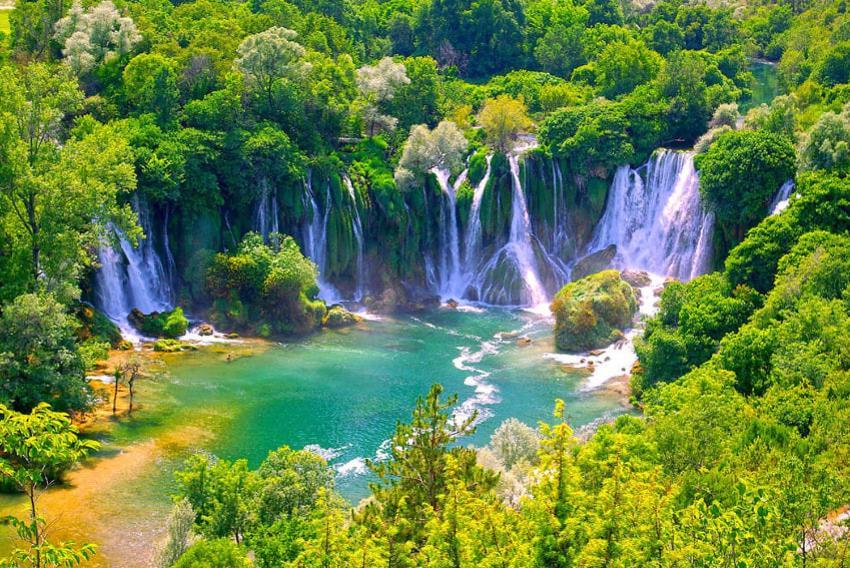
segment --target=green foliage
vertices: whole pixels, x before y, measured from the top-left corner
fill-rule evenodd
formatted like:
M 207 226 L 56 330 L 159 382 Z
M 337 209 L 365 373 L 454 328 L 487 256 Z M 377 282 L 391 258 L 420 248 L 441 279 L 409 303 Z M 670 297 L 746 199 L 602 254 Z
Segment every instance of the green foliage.
M 744 232 L 767 214 L 767 210 L 772 197 L 783 183 L 795 175 L 795 151 L 786 138 L 769 132 L 741 130 L 724 133 L 715 140 L 706 153 L 696 156 L 695 163 L 700 175 L 700 193 L 715 213 L 717 220 L 730 242 L 734 243 L 742 240 Z
M 176 568 L 244 568 L 251 565 L 243 549 L 229 539 L 220 538 L 208 541 L 200 541 L 188 548 L 172 567 Z
M 215 299 L 213 319 L 223 325 L 242 329 L 267 324 L 275 334 L 296 334 L 311 331 L 319 325 L 325 313 L 324 304 L 314 299 L 318 289 L 316 282 L 316 266 L 303 255 L 293 238 L 283 235 L 272 234 L 268 246 L 258 234 L 250 233 L 243 238 L 236 253 L 229 254 L 220 253 L 213 258 L 208 269 L 206 279 L 208 293 Z
M 709 360 L 726 334 L 738 330 L 761 304 L 757 293 L 745 286 L 731 287 L 722 274 L 715 273 L 697 278 L 687 283 L 671 283 L 663 290 L 658 314 L 648 322 L 644 336 L 635 344 L 640 361 L 640 372 L 633 375 L 632 384 L 638 396 L 658 382 L 669 382 Z
M 566 285 L 556 294 L 551 307 L 556 319 L 555 326 L 555 342 L 559 350 L 574 352 L 583 351 L 606 346 L 622 336 L 622 330 L 630 325 L 637 310 L 637 301 L 632 287 L 622 279 L 616 270 L 608 270 L 591 275 Z
M 177 339 L 186 333 L 189 323 L 183 312 L 179 306 L 170 311 L 160 312 L 154 312 L 150 314 L 143 314 L 136 309 L 130 314 L 129 319 L 132 325 L 138 329 L 141 333 L 147 337 L 157 338 L 162 337 L 169 339 Z
M 34 407 L 30 414 L 20 414 L 0 404 L 0 477 L 25 494 L 29 502 L 29 518 L 25 521 L 11 516 L 3 519 L 4 523 L 13 526 L 25 548 L 15 548 L 8 559 L 0 560 L 0 565 L 9 567 L 26 565 L 39 566 L 75 566 L 91 558 L 94 554 L 94 545 L 77 546 L 74 542 L 63 542 L 55 545 L 46 540 L 47 524 L 39 514 L 37 507 L 39 488 L 60 478 L 67 469 L 100 447 L 98 442 L 79 440 L 77 429 L 66 414 L 53 411 L 48 404 L 43 403 Z
M 25 294 L 17 297 L 14 301 L 4 307 L 0 321 L 0 400 L 19 411 L 28 412 L 42 402 L 48 402 L 60 410 L 75 411 L 87 409 L 90 403 L 89 388 L 84 377 L 84 364 L 74 337 L 75 321 L 52 296 L 44 295 Z

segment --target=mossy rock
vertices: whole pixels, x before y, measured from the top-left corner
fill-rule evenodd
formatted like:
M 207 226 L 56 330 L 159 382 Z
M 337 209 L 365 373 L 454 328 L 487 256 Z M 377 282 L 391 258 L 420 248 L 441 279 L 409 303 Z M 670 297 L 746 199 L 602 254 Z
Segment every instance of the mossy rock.
M 604 270 L 610 267 L 613 260 L 617 253 L 617 249 L 616 245 L 610 245 L 605 248 L 592 253 L 584 257 L 577 261 L 572 270 L 571 276 L 574 281 L 581 279 Z
M 328 310 L 322 321 L 323 326 L 331 329 L 335 329 L 352 326 L 364 320 L 362 317 L 347 310 L 341 306 L 335 305 Z
M 571 352 L 581 352 L 606 346 L 622 337 L 622 330 L 630 325 L 639 306 L 633 288 L 623 280 L 619 272 L 615 270 L 606 270 L 567 284 L 556 295 L 551 307 L 556 319 L 555 328 L 555 339 L 557 348 L 562 351 Z
M 170 353 L 183 351 L 192 349 L 192 346 L 175 339 L 169 339 L 160 339 L 154 342 L 153 349 L 156 352 Z
M 112 348 L 118 347 L 122 340 L 120 329 L 104 314 L 89 304 L 85 303 L 81 303 L 75 310 L 75 314 L 80 324 L 76 331 L 77 338 L 82 342 L 91 339 L 109 343 Z
M 137 309 L 133 309 L 129 315 L 128 320 L 131 325 L 147 337 L 163 337 L 173 339 L 180 337 L 185 334 L 188 328 L 188 321 L 180 307 L 177 307 L 172 310 L 164 312 L 153 312 L 149 314 L 145 314 Z

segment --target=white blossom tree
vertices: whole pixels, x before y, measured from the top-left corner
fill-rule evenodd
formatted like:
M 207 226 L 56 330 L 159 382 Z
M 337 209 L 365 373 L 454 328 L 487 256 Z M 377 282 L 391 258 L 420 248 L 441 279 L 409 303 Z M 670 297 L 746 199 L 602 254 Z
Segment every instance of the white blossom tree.
M 802 137 L 798 154 L 801 168 L 806 170 L 819 169 L 837 169 L 845 172 L 850 171 L 850 103 L 847 103 L 840 114 L 832 112 L 825 112 L 820 118 Z
M 56 22 L 54 39 L 63 46 L 62 52 L 66 63 L 79 75 L 87 73 L 99 64 L 129 53 L 142 38 L 131 17 L 121 15 L 111 1 L 107 0 L 85 11 L 78 0 L 71 7 L 67 16 Z
M 463 162 L 463 156 L 467 148 L 467 140 L 454 122 L 443 120 L 432 130 L 423 124 L 413 126 L 404 147 L 401 159 L 395 173 L 396 182 L 402 188 L 410 186 L 420 175 L 436 169 L 455 171 L 461 167 Z
M 373 66 L 364 66 L 357 70 L 357 85 L 362 98 L 362 114 L 367 127 L 368 136 L 372 136 L 381 130 L 388 131 L 394 130 L 399 120 L 382 111 L 382 106 L 393 98 L 399 87 L 411 83 L 403 63 L 395 63 L 391 57 L 385 57 Z
M 272 27 L 260 33 L 249 36 L 242 41 L 237 50 L 238 56 L 234 64 L 244 75 L 249 87 L 261 92 L 267 97 L 270 107 L 273 108 L 274 89 L 277 82 L 283 79 L 298 80 L 310 71 L 310 64 L 304 60 L 306 49 L 295 41 L 298 32 L 282 27 Z

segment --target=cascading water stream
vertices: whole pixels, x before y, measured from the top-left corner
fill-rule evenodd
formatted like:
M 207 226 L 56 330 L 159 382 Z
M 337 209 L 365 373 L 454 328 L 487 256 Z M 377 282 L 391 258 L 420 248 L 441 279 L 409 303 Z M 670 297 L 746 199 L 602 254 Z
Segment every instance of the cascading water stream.
M 330 192 L 328 187 L 326 192 L 325 203 L 325 211 L 324 216 L 319 207 L 312 188 L 312 177 L 310 171 L 305 181 L 305 192 L 306 204 L 310 209 L 311 213 L 309 221 L 304 223 L 303 232 L 303 239 L 306 255 L 316 264 L 318 271 L 317 283 L 319 288 L 319 297 L 329 304 L 338 303 L 341 299 L 339 292 L 325 277 L 327 262 L 327 230 L 330 208 Z
M 768 208 L 769 215 L 777 215 L 786 209 L 790 202 L 790 198 L 795 188 L 795 184 L 793 179 L 785 182 L 780 188 Z
M 509 241 L 507 245 L 515 259 L 527 296 L 523 298 L 530 302 L 530 306 L 537 306 L 547 302 L 547 295 L 540 278 L 534 251 L 532 246 L 530 218 L 526 202 L 524 190 L 520 181 L 518 156 L 514 154 L 509 156 L 509 160 L 512 183 L 512 215 Z
M 477 185 L 474 190 L 465 237 L 464 250 L 464 264 L 466 269 L 464 276 L 464 291 L 469 284 L 474 279 L 476 270 L 480 263 L 481 245 L 482 235 L 480 213 L 482 197 L 491 177 L 491 168 L 492 154 L 486 157 L 487 168 L 484 175 Z
M 135 196 L 132 203 L 145 236 L 135 248 L 123 233 L 114 228 L 119 245 L 118 250 L 111 246 L 101 246 L 97 254 L 101 265 L 95 276 L 96 305 L 127 334 L 134 335 L 126 319 L 129 313 L 134 307 L 145 313 L 173 309 L 173 294 L 171 282 L 155 249 L 154 242 L 154 235 L 147 205 Z M 167 237 L 163 238 L 163 246 L 167 247 Z M 166 257 L 170 256 L 170 251 L 166 251 Z
M 266 240 L 271 233 L 280 231 L 279 210 L 277 196 L 277 192 L 270 188 L 267 181 L 263 180 L 261 183 L 261 193 L 256 208 L 254 219 L 254 229 Z
M 456 192 L 466 178 L 467 172 L 465 171 L 458 177 L 454 185 L 449 183 L 450 171 L 443 169 L 436 169 L 431 172 L 435 175 L 442 192 L 440 212 L 440 238 L 439 293 L 443 298 L 462 296 L 465 287 L 462 275 L 460 255 L 460 239 L 457 219 Z
M 643 166 L 637 169 L 622 165 L 617 171 L 608 196 L 605 211 L 597 226 L 587 251 L 591 253 L 615 244 L 617 251 L 614 263 L 617 267 L 644 270 L 656 274 L 686 280 L 708 271 L 711 258 L 711 244 L 714 222 L 713 214 L 703 208 L 700 201 L 698 176 L 694 168 L 692 153 L 667 150 L 660 150 Z
M 357 243 L 356 272 L 355 293 L 354 299 L 359 302 L 364 298 L 365 294 L 364 238 L 363 233 L 362 223 L 357 202 L 355 189 L 351 180 L 347 175 L 343 175 L 343 180 L 351 200 L 352 214 L 352 223 L 354 236 Z

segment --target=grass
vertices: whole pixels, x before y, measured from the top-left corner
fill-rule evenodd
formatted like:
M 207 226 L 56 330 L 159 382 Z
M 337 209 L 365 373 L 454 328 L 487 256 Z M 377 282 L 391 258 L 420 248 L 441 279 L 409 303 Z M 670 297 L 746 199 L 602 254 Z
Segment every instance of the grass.
M 9 16 L 12 10 L 7 10 L 3 9 L 5 10 L 0 10 L 0 33 L 4 33 L 8 34 L 10 31 Z

